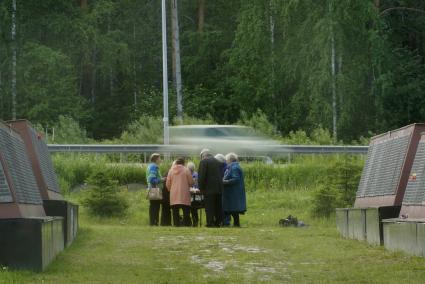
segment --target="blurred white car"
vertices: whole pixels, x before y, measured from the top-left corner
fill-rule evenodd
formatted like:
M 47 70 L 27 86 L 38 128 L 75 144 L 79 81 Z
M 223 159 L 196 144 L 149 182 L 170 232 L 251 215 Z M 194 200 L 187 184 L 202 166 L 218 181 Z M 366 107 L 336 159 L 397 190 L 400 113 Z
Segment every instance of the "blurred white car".
M 186 126 L 176 126 L 170 127 L 170 144 L 194 145 L 200 148 L 207 148 L 216 153 L 222 153 L 224 154 L 233 151 L 240 155 L 251 156 L 257 152 L 263 152 L 262 149 L 272 145 L 277 145 L 278 143 L 255 132 L 252 128 L 244 126 L 230 125 L 188 125 Z

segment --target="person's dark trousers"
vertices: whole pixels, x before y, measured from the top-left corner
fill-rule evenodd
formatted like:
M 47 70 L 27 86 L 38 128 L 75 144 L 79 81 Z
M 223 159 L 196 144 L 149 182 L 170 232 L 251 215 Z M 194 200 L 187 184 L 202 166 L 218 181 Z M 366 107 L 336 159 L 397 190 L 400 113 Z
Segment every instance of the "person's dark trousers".
M 161 200 L 150 200 L 149 212 L 150 224 L 152 226 L 158 226 L 159 219 L 159 215 Z
M 231 217 L 230 213 L 226 213 L 225 211 L 223 218 L 223 226 L 230 226 Z
M 204 196 L 205 203 L 205 207 L 207 223 L 207 227 L 219 227 L 222 223 L 223 219 L 222 204 L 222 195 L 220 194 L 208 194 Z
M 173 225 L 177 227 L 182 226 L 191 226 L 190 213 L 190 206 L 184 205 L 175 205 L 171 206 L 173 214 Z M 181 223 L 180 218 L 180 213 L 179 215 L 180 208 L 182 209 L 183 213 L 183 223 Z
M 233 213 L 231 214 L 233 218 L 233 225 L 236 227 L 240 227 L 240 224 L 239 213 Z
M 171 215 L 170 198 L 170 194 L 167 189 L 163 190 L 163 197 L 161 211 L 161 220 L 160 225 L 163 226 L 171 226 Z
M 240 227 L 240 224 L 239 213 L 232 213 L 226 212 L 224 213 L 223 224 L 224 226 L 228 226 L 230 225 L 231 217 L 232 215 L 233 219 L 233 226 L 238 227 Z
M 199 218 L 198 213 L 198 209 L 194 207 L 191 207 L 191 211 L 192 223 L 193 227 L 197 227 L 198 226 Z

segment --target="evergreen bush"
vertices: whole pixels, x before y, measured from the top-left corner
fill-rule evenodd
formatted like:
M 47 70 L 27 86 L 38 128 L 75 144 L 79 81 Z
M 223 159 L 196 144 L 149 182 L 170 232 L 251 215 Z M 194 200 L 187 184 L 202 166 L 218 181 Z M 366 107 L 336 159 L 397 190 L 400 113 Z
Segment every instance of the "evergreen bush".
M 82 202 L 84 206 L 86 206 L 91 214 L 103 217 L 119 216 L 124 215 L 129 206 L 129 202 L 126 197 L 124 192 L 119 190 L 117 180 L 113 180 L 108 174 L 103 171 L 96 171 L 88 178 L 87 182 L 90 186 Z
M 335 210 L 335 208 L 347 207 L 351 207 L 355 200 L 357 188 L 360 180 L 362 169 L 362 163 L 359 159 L 351 157 L 345 157 L 345 159 L 339 159 L 332 163 L 322 181 L 320 186 L 313 195 L 312 215 L 316 217 L 330 217 Z
M 313 197 L 312 215 L 315 217 L 328 217 L 332 214 L 336 207 L 338 197 L 337 191 L 332 187 L 324 185 L 320 185 L 318 189 L 314 192 Z

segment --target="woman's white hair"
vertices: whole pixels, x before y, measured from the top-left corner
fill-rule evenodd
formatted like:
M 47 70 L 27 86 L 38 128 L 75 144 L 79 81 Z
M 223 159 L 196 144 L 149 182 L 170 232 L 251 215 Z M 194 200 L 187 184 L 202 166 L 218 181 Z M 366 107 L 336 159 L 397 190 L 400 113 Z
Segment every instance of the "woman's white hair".
M 226 161 L 228 161 L 233 162 L 238 161 L 238 157 L 237 154 L 236 154 L 232 152 L 230 153 L 228 153 L 225 157 Z
M 195 164 L 192 162 L 188 162 L 187 164 L 187 168 L 192 171 L 196 170 L 195 169 Z
M 224 155 L 222 154 L 216 154 L 214 157 L 214 158 L 223 163 L 227 162 L 226 161 L 226 159 Z

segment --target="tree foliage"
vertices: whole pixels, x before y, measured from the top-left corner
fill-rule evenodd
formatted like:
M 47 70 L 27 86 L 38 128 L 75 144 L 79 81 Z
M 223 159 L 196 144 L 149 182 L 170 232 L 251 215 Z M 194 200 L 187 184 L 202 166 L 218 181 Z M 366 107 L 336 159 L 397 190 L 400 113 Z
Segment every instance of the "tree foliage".
M 317 127 L 336 135 L 331 141 L 350 141 L 415 122 L 423 122 L 425 115 L 425 74 L 424 70 L 425 40 L 425 5 L 424 1 L 404 0 L 359 1 L 355 0 L 265 0 L 217 0 L 213 1 L 180 1 L 179 6 L 180 40 L 185 115 L 194 120 L 227 123 L 247 121 L 246 114 L 254 114 L 259 110 L 271 125 L 269 132 L 287 134 L 303 130 L 310 134 Z M 72 117 L 94 139 L 109 139 L 119 137 L 142 118 L 162 116 L 161 1 L 141 0 L 89 0 L 85 1 L 53 0 L 17 0 L 16 21 L 16 40 L 11 40 L 12 0 L 0 1 L 0 116 L 4 121 L 12 117 L 12 54 L 15 49 L 17 56 L 17 108 L 18 116 L 51 129 L 61 116 Z M 170 89 L 170 114 L 173 118 L 176 113 L 175 92 Z
M 124 193 L 118 187 L 118 181 L 113 179 L 103 171 L 96 171 L 86 180 L 90 186 L 85 195 L 82 201 L 83 205 L 86 206 L 91 214 L 103 217 L 120 216 L 124 215 L 129 206 L 129 202 Z

